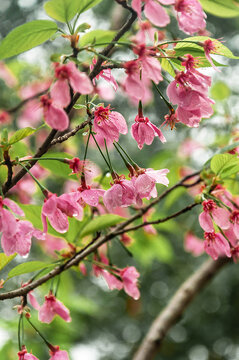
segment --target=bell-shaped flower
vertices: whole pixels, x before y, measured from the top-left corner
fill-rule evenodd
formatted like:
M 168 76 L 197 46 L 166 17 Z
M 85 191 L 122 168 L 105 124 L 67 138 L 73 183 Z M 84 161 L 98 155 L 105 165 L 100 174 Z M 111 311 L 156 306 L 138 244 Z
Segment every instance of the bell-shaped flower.
M 230 214 L 226 209 L 218 207 L 214 201 L 212 200 L 206 200 L 208 201 L 203 201 L 202 206 L 203 204 L 203 211 L 199 216 L 199 221 L 200 225 L 204 231 L 209 232 L 214 232 L 214 228 L 213 221 L 222 229 L 227 229 L 230 227 L 230 223 L 229 218 Z
M 205 252 L 213 258 L 213 260 L 217 260 L 219 256 L 224 256 L 231 257 L 231 253 L 230 246 L 228 242 L 222 234 L 213 232 L 205 232 L 204 235 L 205 240 L 204 241 L 204 248 Z
M 132 181 L 127 180 L 120 178 L 114 180 L 114 184 L 104 193 L 103 200 L 104 204 L 106 207 L 108 211 L 112 212 L 115 208 L 120 207 L 126 207 L 132 205 L 135 201 L 135 188 L 132 182 Z
M 46 323 L 51 323 L 55 316 L 58 315 L 64 320 L 69 323 L 71 320 L 69 309 L 65 307 L 65 305 L 61 302 L 53 295 L 51 290 L 47 296 L 45 296 L 45 301 L 43 305 L 41 307 L 39 311 L 38 318 L 39 316 L 39 321 Z
M 186 33 L 192 35 L 196 32 L 205 29 L 206 25 L 206 14 L 205 14 L 199 1 L 197 0 L 176 0 L 175 5 L 175 9 L 177 13 L 177 18 L 179 26 L 180 29 Z
M 138 289 L 138 279 L 140 275 L 136 269 L 136 268 L 132 266 L 124 268 L 120 272 L 120 274 L 123 284 L 124 291 L 135 300 L 138 300 L 140 296 L 140 293 Z
M 118 85 L 115 79 L 112 74 L 112 72 L 110 68 L 106 68 L 102 70 L 101 70 L 99 74 L 93 79 L 93 83 L 96 87 L 96 83 L 95 79 L 99 80 L 100 77 L 105 80 L 112 85 L 113 88 L 116 92 L 118 88 Z M 92 62 L 92 66 L 91 64 L 90 69 L 92 71 L 97 62 L 98 61 L 94 58 Z M 105 62 L 101 65 L 105 67 L 107 66 L 107 62 Z
M 211 52 L 216 52 L 217 50 L 217 45 L 215 44 L 215 40 L 208 39 L 203 42 L 203 47 L 205 52 L 205 56 L 211 65 L 216 71 L 220 72 L 220 71 L 215 65 L 210 55 Z
M 67 129 L 69 125 L 69 119 L 65 111 L 60 107 L 53 102 L 53 99 L 49 98 L 49 96 L 47 95 L 43 95 L 40 100 L 43 107 L 43 112 L 46 123 L 52 128 L 56 130 L 63 131 Z
M 137 204 L 140 206 L 142 205 L 142 199 L 145 198 L 149 200 L 152 196 L 153 198 L 157 197 L 157 190 L 155 185 L 158 183 L 168 186 L 169 182 L 167 175 L 169 171 L 168 169 L 154 170 L 150 168 L 148 169 L 139 169 L 137 172 L 136 170 L 137 176 L 132 177 L 132 181 L 134 185 L 135 188 Z
M 55 346 L 51 348 L 50 352 L 50 356 L 51 356 L 49 360 L 69 360 L 69 357 L 67 351 L 63 350 L 60 350 L 59 346 Z
M 141 17 L 141 11 L 143 4 L 144 6 L 144 12 L 146 17 L 155 25 L 160 27 L 164 27 L 169 24 L 170 20 L 169 16 L 165 10 L 160 4 L 167 5 L 171 5 L 175 3 L 175 0 L 146 0 L 148 1 L 142 0 L 133 0 L 132 3 L 132 7 L 137 13 L 140 19 Z
M 45 234 L 38 230 L 35 230 L 32 224 L 28 221 L 21 220 L 17 219 L 16 222 L 16 230 L 15 234 L 9 235 L 11 236 L 6 235 L 6 232 L 3 232 L 1 239 L 1 245 L 4 252 L 7 256 L 17 253 L 22 256 L 26 256 L 30 252 L 31 244 L 31 240 L 33 236 L 41 240 L 45 240 Z
M 163 134 L 160 129 L 150 122 L 150 120 L 146 117 L 137 115 L 135 119 L 135 123 L 132 125 L 131 130 L 131 134 L 133 138 L 137 141 L 139 150 L 140 149 L 142 149 L 144 144 L 151 145 L 154 139 L 157 135 L 162 143 L 166 142 L 166 140 Z
M 27 352 L 27 350 L 25 346 L 23 344 L 22 349 L 22 350 L 18 352 L 18 360 L 40 360 L 37 358 L 32 354 Z
M 130 96 L 133 96 L 136 100 L 140 100 L 144 97 L 146 84 L 143 77 L 140 74 L 140 64 L 138 60 L 132 60 L 125 63 L 124 66 L 127 76 L 124 83 L 124 89 L 126 93 Z
M 50 93 L 53 100 L 55 104 L 63 108 L 69 105 L 71 100 L 69 84 L 75 92 L 78 92 L 84 95 L 89 94 L 93 91 L 93 87 L 91 82 L 88 76 L 84 73 L 79 71 L 76 66 L 72 61 L 67 64 L 62 65 L 55 62 L 55 76 L 58 80 L 54 84 L 51 89 Z
M 15 214 L 20 216 L 24 216 L 24 212 L 22 210 L 15 202 L 7 198 L 3 199 L 0 195 L 0 232 L 2 232 L 5 236 L 9 238 L 9 237 L 14 236 L 17 230 L 17 220 L 13 214 L 8 210 L 4 207 L 8 207 Z
M 83 210 L 78 201 L 81 195 L 77 192 L 73 192 L 68 194 L 64 194 L 58 197 L 54 194 L 48 194 L 48 198 L 46 199 L 44 204 L 42 208 L 42 213 L 43 231 L 47 233 L 47 223 L 46 219 L 47 217 L 51 225 L 54 229 L 60 233 L 68 232 L 69 223 L 67 217 L 77 217 L 80 221 L 83 216 Z
M 111 111 L 109 105 L 105 108 L 102 106 L 100 106 L 95 109 L 94 114 L 94 121 L 93 130 L 96 134 L 96 139 L 102 140 L 106 139 L 107 145 L 119 140 L 119 134 L 127 134 L 128 130 L 126 122 L 124 118 L 119 112 Z

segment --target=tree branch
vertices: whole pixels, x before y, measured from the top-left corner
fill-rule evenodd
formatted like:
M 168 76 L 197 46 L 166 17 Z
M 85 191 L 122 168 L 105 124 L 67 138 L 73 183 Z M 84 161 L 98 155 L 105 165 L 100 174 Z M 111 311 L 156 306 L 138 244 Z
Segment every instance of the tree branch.
M 73 266 L 75 266 L 87 256 L 95 252 L 100 246 L 114 238 L 116 236 L 124 232 L 128 231 L 127 226 L 132 223 L 139 218 L 144 214 L 152 207 L 158 203 L 173 190 L 181 186 L 184 186 L 184 182 L 192 177 L 198 174 L 200 172 L 196 172 L 183 178 L 183 179 L 170 188 L 165 191 L 161 195 L 148 205 L 142 208 L 134 215 L 122 223 L 121 223 L 113 229 L 106 235 L 98 238 L 94 241 L 92 241 L 65 263 L 62 265 L 55 268 L 47 274 L 31 283 L 23 288 L 20 288 L 15 290 L 0 294 L 0 300 L 3 300 L 25 295 L 30 291 L 36 288 L 47 281 L 52 278 Z M 169 217 L 160 220 L 161 223 L 167 221 L 171 217 Z M 173 216 L 180 215 L 180 213 L 187 211 L 183 209 L 182 211 L 174 214 Z M 191 185 L 194 186 L 194 184 Z
M 182 315 L 185 310 L 193 300 L 194 298 L 199 292 L 219 271 L 223 266 L 229 263 L 232 260 L 228 258 L 221 258 L 216 261 L 210 259 L 203 263 L 200 268 L 183 283 L 172 298 L 168 304 L 153 322 L 141 345 L 132 360 L 152 360 L 154 357 L 163 339 L 169 330 L 178 320 Z

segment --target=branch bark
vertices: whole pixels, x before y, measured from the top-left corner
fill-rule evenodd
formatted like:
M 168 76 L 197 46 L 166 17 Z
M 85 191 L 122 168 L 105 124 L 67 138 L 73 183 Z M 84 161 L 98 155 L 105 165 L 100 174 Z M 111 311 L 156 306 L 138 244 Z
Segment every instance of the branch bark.
M 132 360 L 152 360 L 168 331 L 178 320 L 193 300 L 194 298 L 207 283 L 218 273 L 220 269 L 232 260 L 228 258 L 221 258 L 216 261 L 210 259 L 203 263 L 200 268 L 183 283 L 172 298 L 168 304 L 153 322 L 141 345 Z

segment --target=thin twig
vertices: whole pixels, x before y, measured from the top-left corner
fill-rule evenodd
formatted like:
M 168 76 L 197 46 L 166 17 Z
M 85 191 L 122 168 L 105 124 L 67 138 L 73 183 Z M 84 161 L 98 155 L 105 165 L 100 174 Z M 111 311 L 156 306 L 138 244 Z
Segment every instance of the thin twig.
M 200 291 L 219 271 L 223 266 L 229 263 L 232 260 L 228 258 L 221 258 L 216 261 L 210 259 L 203 263 L 200 268 L 183 283 L 172 298 L 168 304 L 153 322 L 150 328 L 138 350 L 132 360 L 152 360 L 154 357 L 169 329 L 177 322 L 194 298 Z

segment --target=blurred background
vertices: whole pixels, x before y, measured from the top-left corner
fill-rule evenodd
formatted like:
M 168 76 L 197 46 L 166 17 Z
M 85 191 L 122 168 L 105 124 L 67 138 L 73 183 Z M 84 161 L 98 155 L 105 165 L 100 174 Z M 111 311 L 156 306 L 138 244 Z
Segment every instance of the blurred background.
M 134 265 L 140 273 L 140 300 L 134 301 L 122 292 L 109 291 L 104 280 L 90 276 L 90 265 L 86 277 L 74 270 L 62 274 L 58 294 L 59 299 L 71 310 L 72 323 L 68 324 L 57 317 L 51 325 L 38 323 L 36 311 L 32 310 L 32 320 L 52 343 L 68 350 L 72 360 L 123 360 L 130 359 L 155 317 L 162 310 L 181 283 L 207 259 L 207 255 L 196 257 L 184 250 L 184 236 L 189 230 L 202 239 L 203 233 L 198 224 L 197 215 L 201 210 L 197 208 L 189 213 L 171 221 L 157 226 L 155 235 L 143 230 L 128 235 L 133 238 L 129 249 L 134 254 L 133 258 L 129 257 L 117 240 L 112 241 L 111 252 L 112 261 L 119 267 Z M 216 102 L 214 116 L 202 122 L 198 129 L 191 129 L 179 124 L 173 131 L 169 128 L 163 130 L 167 143 L 163 145 L 156 139 L 151 147 L 145 146 L 143 150 L 139 151 L 136 143 L 128 138 L 122 139 L 121 143 L 140 166 L 157 169 L 168 168 L 170 172 L 169 177 L 171 186 L 185 174 L 198 169 L 221 147 L 225 146 L 238 136 L 235 130 L 238 119 L 239 66 L 236 61 L 221 60 L 226 66 L 222 68 L 220 73 L 205 69 L 205 73 L 213 76 L 213 85 L 211 89 L 211 96 Z M 155 359 L 192 360 L 239 360 L 239 334 L 238 330 L 239 308 L 238 265 L 232 264 L 226 266 L 209 285 L 198 295 L 177 324 L 170 331 L 164 340 L 160 351 Z M 55 53 L 70 53 L 66 40 L 59 38 L 6 62 L 14 75 L 18 80 L 18 86 L 25 86 L 37 80 L 49 78 L 52 73 L 49 56 Z M 2 0 L 0 10 L 0 37 L 4 37 L 15 27 L 33 19 L 48 19 L 43 10 L 43 0 Z M 0 360 L 16 359 L 17 347 L 17 320 L 16 311 L 11 308 L 17 304 L 17 300 L 0 303 Z M 82 14 L 80 22 L 89 22 L 93 29 L 118 29 L 128 15 L 112 0 L 103 0 L 99 6 Z M 222 39 L 235 54 L 239 54 L 239 17 L 225 19 L 208 15 L 207 28 L 213 38 Z M 182 208 L 193 201 L 193 194 L 181 188 L 173 192 L 148 217 L 152 219 L 163 217 Z M 105 102 L 124 115 L 129 125 L 133 123 L 138 108 L 122 95 L 117 93 L 116 97 Z M 25 341 L 28 348 L 41 360 L 49 359 L 47 350 L 32 328 L 25 324 Z M 163 118 L 167 113 L 167 107 L 155 92 L 155 100 L 144 106 L 144 113 L 158 126 L 163 122 Z M 20 99 L 15 90 L 0 78 L 0 108 L 10 108 L 18 103 Z M 84 136 L 79 135 L 57 150 L 69 152 L 82 158 L 84 151 Z M 50 190 L 58 193 L 65 187 L 65 178 L 48 173 L 45 182 Z M 45 259 L 50 250 L 35 241 L 28 260 Z M 174 38 L 186 37 L 178 28 L 173 17 L 167 31 Z M 93 146 L 89 151 L 88 158 L 100 165 L 104 171 L 104 164 Z M 20 278 L 14 278 L 6 284 L 4 290 L 18 287 L 21 281 L 28 280 L 28 275 Z M 133 56 L 127 49 L 114 52 L 115 59 L 129 59 Z M 117 154 L 112 151 L 112 158 L 118 172 L 126 173 Z M 45 284 L 35 292 L 39 302 L 43 303 L 43 295 L 48 292 L 49 286 Z M 22 145 L 14 150 L 20 156 L 26 155 L 26 148 Z M 13 263 L 2 271 L 0 278 L 5 278 Z M 33 152 L 37 146 L 38 138 L 35 143 L 27 144 Z M 113 72 L 119 82 L 121 75 L 120 69 Z M 13 127 L 19 126 L 17 115 L 13 120 Z M 74 120 L 77 123 L 81 117 L 80 111 Z M 167 82 L 159 87 L 165 92 Z M 238 195 L 238 185 L 231 190 Z M 163 186 L 158 186 L 159 192 L 163 191 Z M 21 260 L 16 258 L 16 264 Z

